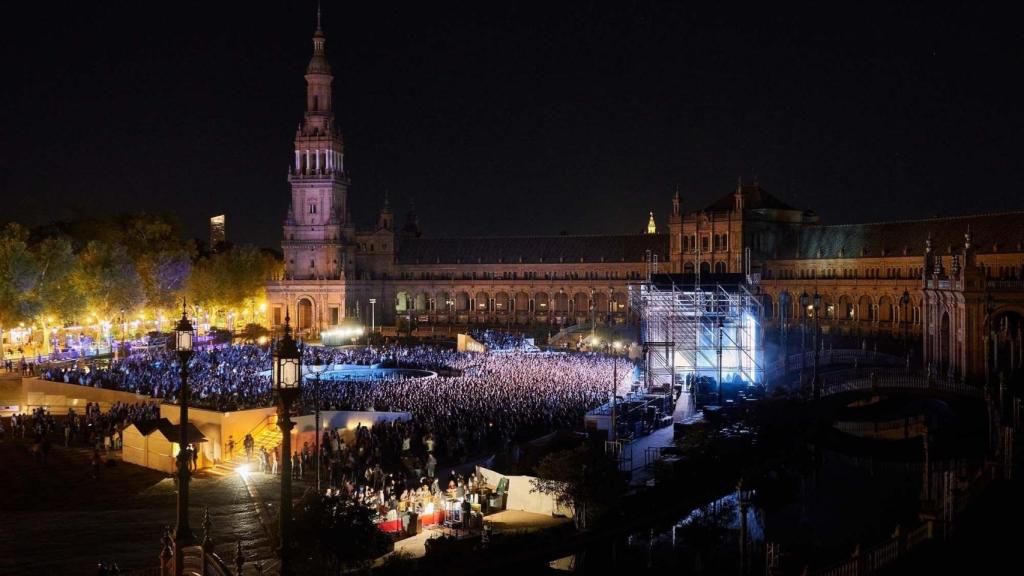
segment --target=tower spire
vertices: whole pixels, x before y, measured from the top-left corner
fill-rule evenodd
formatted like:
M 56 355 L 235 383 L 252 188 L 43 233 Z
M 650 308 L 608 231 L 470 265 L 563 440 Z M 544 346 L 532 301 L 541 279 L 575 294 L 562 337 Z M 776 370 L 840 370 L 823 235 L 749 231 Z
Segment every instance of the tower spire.
M 316 32 L 322 32 L 321 19 L 321 4 L 320 0 L 318 0 L 317 5 L 317 17 Z

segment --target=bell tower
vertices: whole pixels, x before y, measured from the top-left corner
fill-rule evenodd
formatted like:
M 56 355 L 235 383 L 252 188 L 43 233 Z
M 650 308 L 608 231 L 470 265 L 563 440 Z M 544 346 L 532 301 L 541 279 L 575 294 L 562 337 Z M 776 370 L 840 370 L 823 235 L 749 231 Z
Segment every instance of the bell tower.
M 316 28 L 312 38 L 313 53 L 306 70 L 307 95 L 305 113 L 294 138 L 294 162 L 289 166 L 288 179 L 291 189 L 291 201 L 283 227 L 282 248 L 285 260 L 285 275 L 291 279 L 343 279 L 345 267 L 346 221 L 348 217 L 347 196 L 349 181 L 344 169 L 344 152 L 343 139 L 335 124 L 332 99 L 332 75 L 325 48 L 325 39 L 318 8 Z

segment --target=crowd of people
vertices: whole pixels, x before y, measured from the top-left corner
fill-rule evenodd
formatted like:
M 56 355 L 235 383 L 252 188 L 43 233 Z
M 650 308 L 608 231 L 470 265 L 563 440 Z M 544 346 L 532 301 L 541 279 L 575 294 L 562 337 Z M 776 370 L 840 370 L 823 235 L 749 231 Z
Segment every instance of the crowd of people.
M 527 343 L 523 334 L 489 329 L 474 329 L 469 331 L 469 335 L 479 342 L 486 346 L 488 350 L 519 350 L 527 347 Z
M 159 405 L 151 402 L 130 403 L 116 402 L 105 411 L 97 403 L 87 403 L 81 414 L 72 407 L 63 417 L 57 417 L 41 406 L 29 412 L 13 414 L 9 419 L 10 433 L 13 438 L 29 439 L 33 441 L 33 455 L 38 462 L 46 464 L 54 437 L 66 447 L 83 447 L 92 448 L 97 457 L 100 451 L 119 450 L 123 445 L 123 430 L 132 424 L 159 418 Z M 2 420 L 0 419 L 0 439 L 7 433 Z
M 349 431 L 326 429 L 320 441 L 321 476 L 336 496 L 343 495 L 373 507 L 406 505 L 415 509 L 447 489 L 448 482 L 438 481 L 438 470 L 559 429 L 580 428 L 585 412 L 605 402 L 611 389 L 614 359 L 601 355 L 582 353 L 464 353 L 427 345 L 407 347 L 368 347 L 356 351 L 304 346 L 304 363 L 353 364 L 429 369 L 439 374 L 434 377 L 387 377 L 368 380 L 333 378 L 328 369 L 316 385 L 310 381 L 303 388 L 301 412 L 340 410 L 403 412 L 409 416 Z M 273 405 L 269 350 L 247 344 L 196 351 L 189 362 L 190 403 L 223 411 Z M 43 368 L 42 376 L 51 380 L 128 391 L 173 402 L 177 400 L 180 366 L 174 352 L 136 353 L 104 367 L 85 364 Z M 259 472 L 279 473 L 281 458 L 290 457 L 293 475 L 309 479 L 316 475 L 316 449 L 308 441 L 289 456 L 270 450 L 254 450 L 250 437 L 241 443 L 247 458 L 258 463 Z M 110 423 L 135 419 L 149 409 L 115 408 L 108 419 L 94 417 L 92 425 L 104 435 L 117 428 Z M 495 336 L 499 345 L 514 347 L 522 343 L 518 336 Z M 451 478 L 452 488 L 458 489 L 459 478 Z

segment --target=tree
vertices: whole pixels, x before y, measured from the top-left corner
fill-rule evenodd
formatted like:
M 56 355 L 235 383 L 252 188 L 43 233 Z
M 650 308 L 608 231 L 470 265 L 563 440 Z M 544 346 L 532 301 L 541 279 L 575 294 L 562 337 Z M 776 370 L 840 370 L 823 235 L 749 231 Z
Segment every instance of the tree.
M 586 528 L 589 521 L 599 518 L 605 509 L 615 501 L 625 488 L 625 481 L 614 460 L 598 450 L 588 445 L 583 445 L 576 448 L 551 453 L 542 458 L 534 470 L 538 478 L 532 480 L 531 492 L 538 492 L 553 496 L 560 505 L 573 507 L 574 519 L 578 528 Z
M 142 279 L 134 262 L 129 256 L 125 247 L 97 241 L 89 243 L 79 256 L 78 264 L 74 276 L 74 283 L 84 297 L 89 308 L 101 319 L 109 321 L 119 315 L 122 310 L 130 314 L 146 303 Z
M 0 343 L 5 326 L 11 326 L 31 318 L 31 292 L 35 285 L 36 277 L 36 266 L 27 245 L 28 233 L 24 228 L 14 222 L 6 226 L 0 234 Z M 0 358 L 3 358 L 4 351 L 0 345 Z
M 295 522 L 295 540 L 300 543 L 304 557 L 311 558 L 318 567 L 329 569 L 338 574 L 345 570 L 365 567 L 367 563 L 392 549 L 391 539 L 378 529 L 368 508 L 339 498 L 321 497 L 309 490 L 298 507 Z
M 276 264 L 273 259 L 253 246 L 239 245 L 201 259 L 194 265 L 188 283 L 188 293 L 191 300 L 200 304 L 211 311 L 216 318 L 228 310 L 235 309 L 244 310 L 247 304 L 264 296 L 264 285 Z

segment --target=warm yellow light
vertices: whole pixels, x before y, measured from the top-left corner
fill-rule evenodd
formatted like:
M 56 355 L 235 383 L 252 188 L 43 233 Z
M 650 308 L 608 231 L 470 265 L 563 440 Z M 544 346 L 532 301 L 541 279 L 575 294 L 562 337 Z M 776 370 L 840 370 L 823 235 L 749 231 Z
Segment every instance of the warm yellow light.
M 259 307 L 259 308 L 261 312 L 265 312 L 266 310 L 266 305 L 265 303 L 261 303 Z

